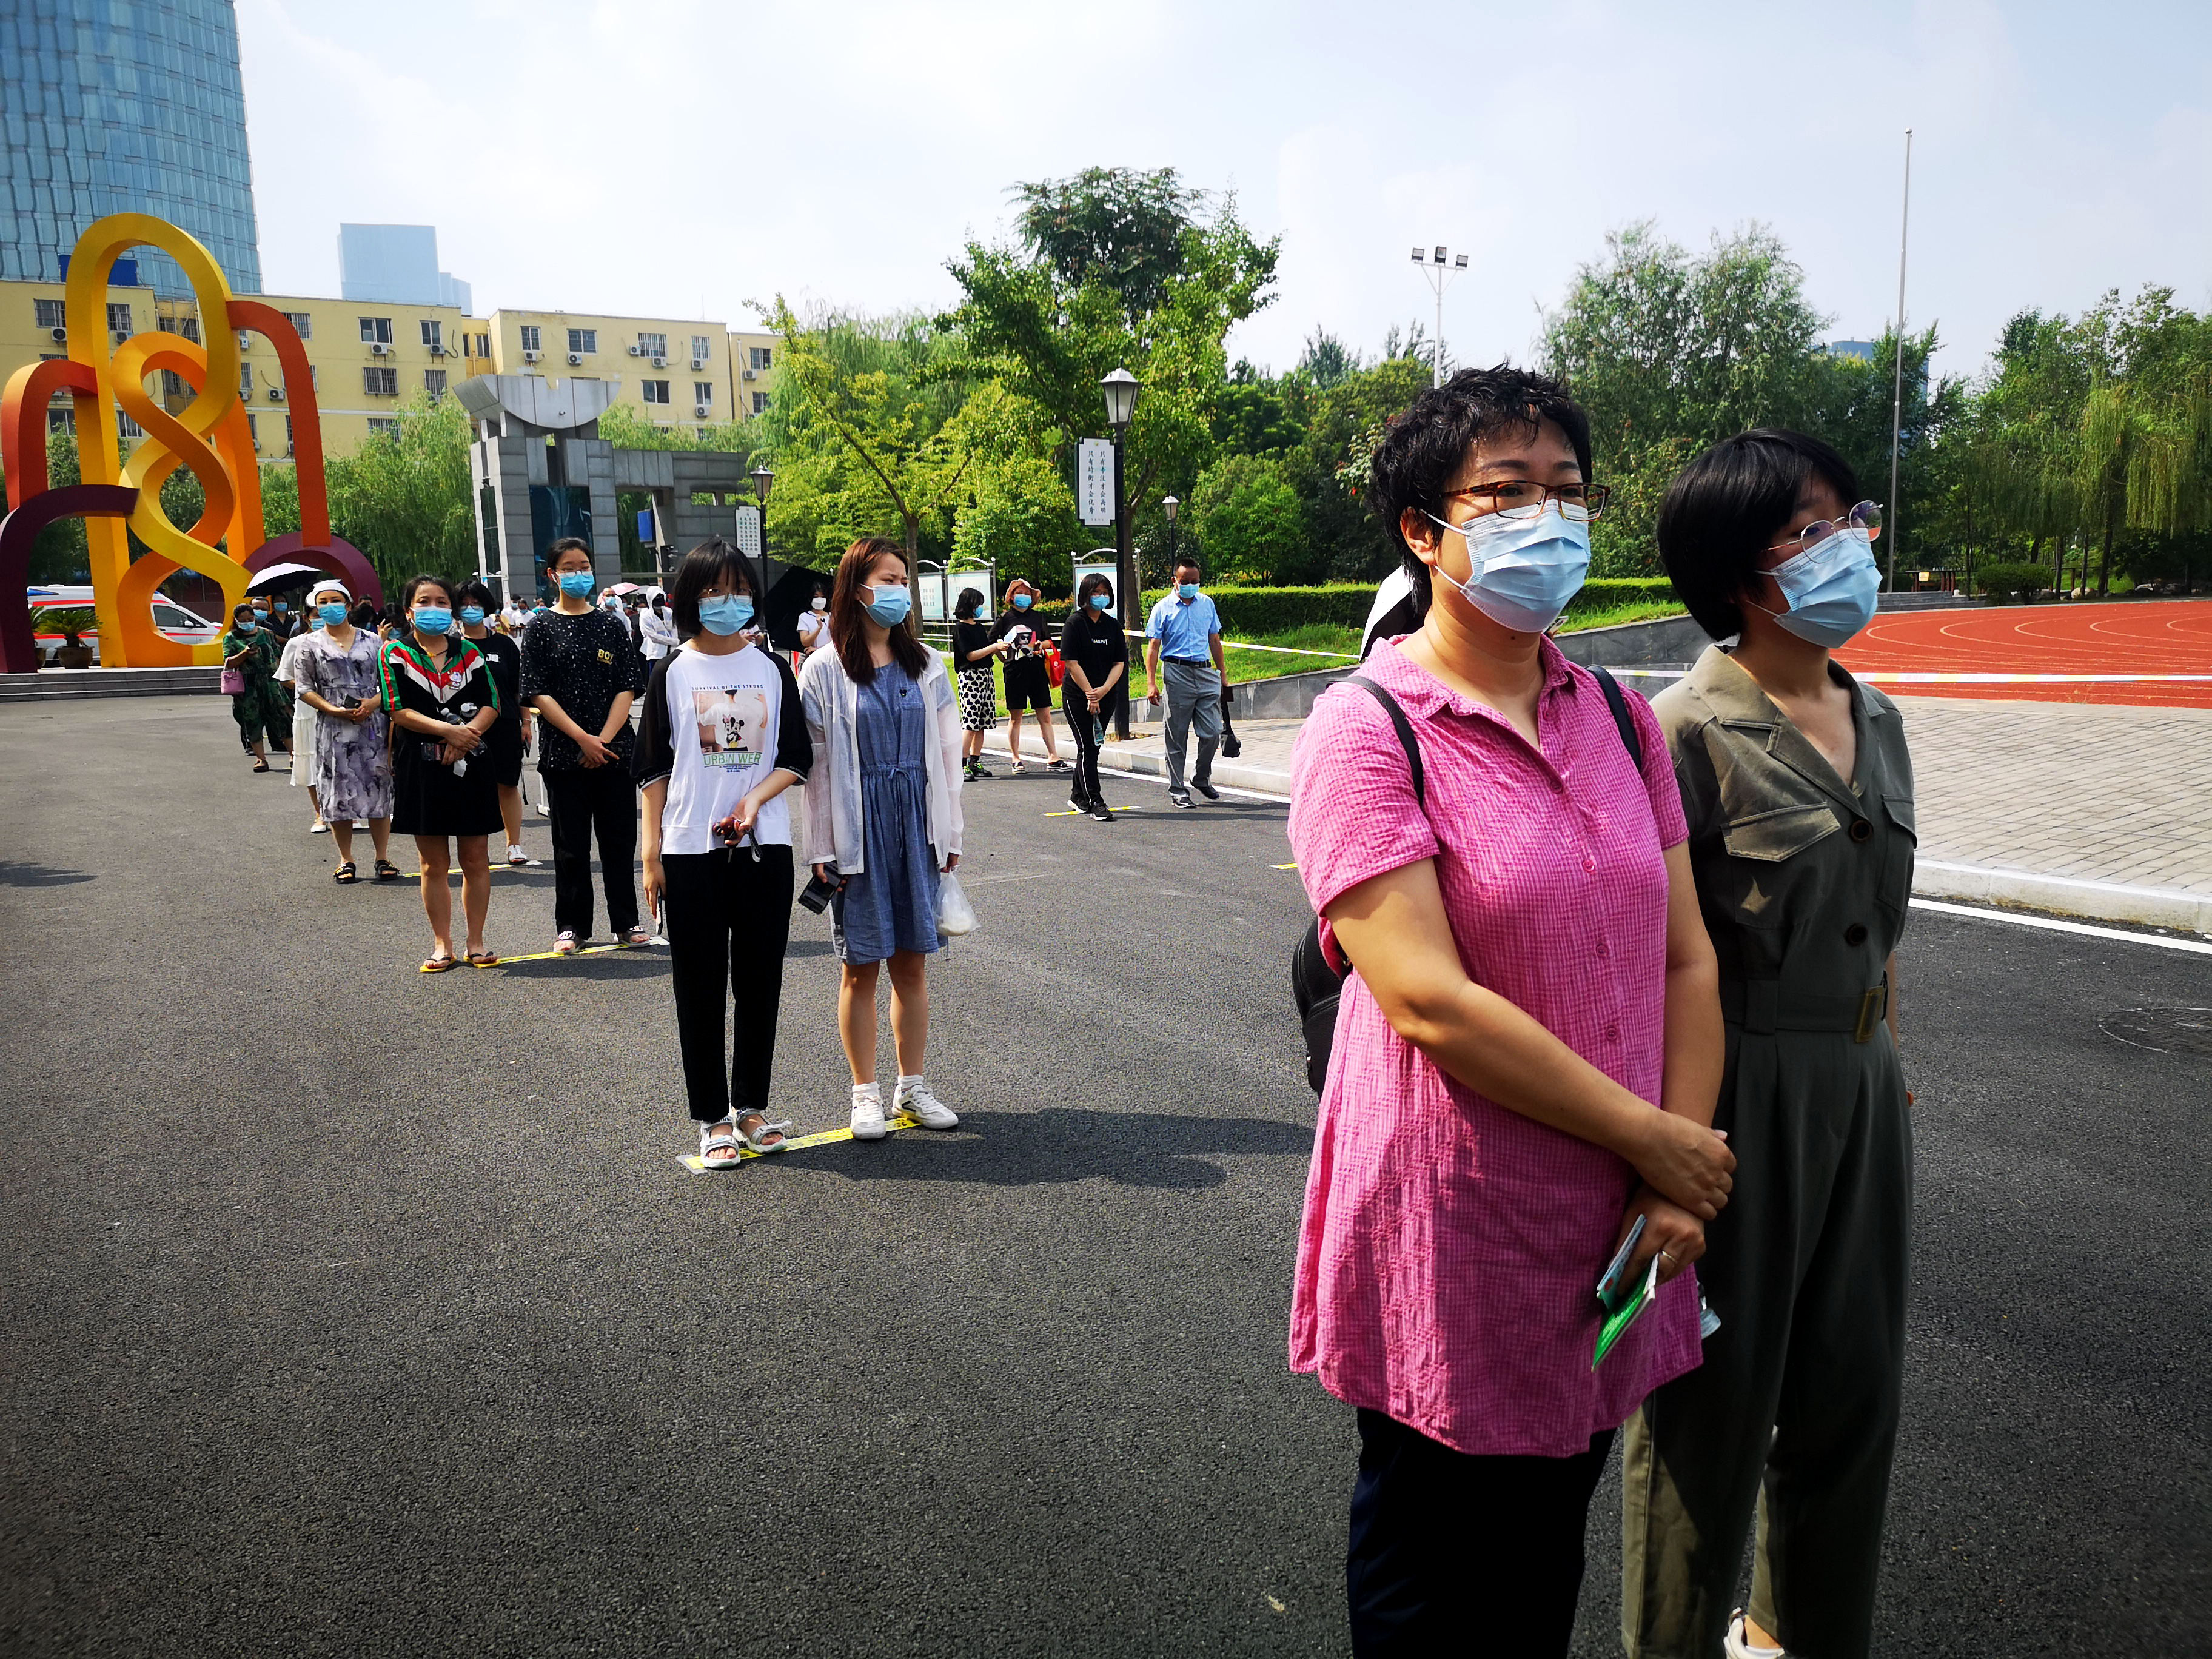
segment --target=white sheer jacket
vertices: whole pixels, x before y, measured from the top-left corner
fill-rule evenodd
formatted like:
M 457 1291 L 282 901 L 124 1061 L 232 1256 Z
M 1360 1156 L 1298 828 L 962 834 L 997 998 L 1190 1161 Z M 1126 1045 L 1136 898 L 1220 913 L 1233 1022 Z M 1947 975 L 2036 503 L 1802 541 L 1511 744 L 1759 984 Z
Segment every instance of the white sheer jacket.
M 842 875 L 860 874 L 866 866 L 857 730 L 857 689 L 834 648 L 825 647 L 808 656 L 799 675 L 799 693 L 816 761 L 804 793 L 808 858 L 816 862 L 832 862 Z M 936 741 L 925 745 L 928 837 L 940 868 L 963 848 L 959 763 L 963 734 L 951 679 L 939 653 L 931 649 L 919 684 Z

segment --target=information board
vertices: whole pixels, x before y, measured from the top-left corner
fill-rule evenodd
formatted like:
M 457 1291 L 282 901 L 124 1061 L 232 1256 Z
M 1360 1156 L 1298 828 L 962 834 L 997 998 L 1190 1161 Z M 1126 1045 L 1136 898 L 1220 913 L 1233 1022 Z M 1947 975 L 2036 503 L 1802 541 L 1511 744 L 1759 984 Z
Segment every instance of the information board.
M 1085 438 L 1079 441 L 1078 459 L 1079 517 L 1084 524 L 1102 526 L 1114 523 L 1114 446 L 1108 441 Z

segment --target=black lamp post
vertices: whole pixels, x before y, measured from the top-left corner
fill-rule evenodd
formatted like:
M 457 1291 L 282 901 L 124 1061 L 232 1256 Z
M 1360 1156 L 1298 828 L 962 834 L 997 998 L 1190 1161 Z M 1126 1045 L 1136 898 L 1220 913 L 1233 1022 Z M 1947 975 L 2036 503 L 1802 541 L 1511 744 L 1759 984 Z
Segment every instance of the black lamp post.
M 1114 512 L 1116 536 L 1116 599 L 1125 632 L 1133 616 L 1132 606 L 1141 602 L 1141 588 L 1136 579 L 1125 499 L 1124 448 L 1127 429 L 1133 418 L 1140 384 L 1127 369 L 1118 368 L 1101 379 L 1108 422 L 1112 430 L 1115 458 Z M 1118 738 L 1127 739 L 1129 698 L 1125 695 L 1118 704 L 1115 725 Z
M 1161 504 L 1164 514 L 1168 529 L 1168 554 L 1169 563 L 1165 574 L 1171 584 L 1176 568 L 1176 524 L 1180 503 L 1177 498 L 1171 495 L 1164 497 Z
M 757 603 L 765 614 L 765 587 L 768 575 L 767 566 L 769 546 L 767 512 L 775 472 L 763 462 L 754 468 L 750 475 L 759 506 L 761 532 L 759 580 L 764 590 Z

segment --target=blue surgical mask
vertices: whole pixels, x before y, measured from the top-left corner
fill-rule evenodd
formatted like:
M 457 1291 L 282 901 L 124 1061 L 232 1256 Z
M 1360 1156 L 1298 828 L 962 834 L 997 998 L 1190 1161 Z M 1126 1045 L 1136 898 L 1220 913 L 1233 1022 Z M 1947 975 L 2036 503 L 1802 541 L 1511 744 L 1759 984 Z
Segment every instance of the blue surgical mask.
M 1110 596 L 1104 592 L 1101 592 L 1090 595 L 1089 605 L 1095 611 L 1104 612 L 1109 607 Z
M 1770 571 L 1787 601 L 1786 612 L 1774 613 L 1780 626 L 1808 641 L 1832 649 L 1842 647 L 1865 628 L 1875 614 L 1881 576 L 1866 529 L 1853 527 L 1841 530 Z
M 323 624 L 333 627 L 343 624 L 348 617 L 348 608 L 344 604 L 337 602 L 324 603 L 318 607 L 317 613 Z
M 1586 580 L 1590 546 L 1589 524 L 1566 520 L 1554 502 L 1548 501 L 1534 519 L 1509 519 L 1495 514 L 1478 516 L 1456 527 L 1466 539 L 1471 566 L 1470 579 L 1462 583 L 1437 566 L 1433 574 L 1455 588 L 1470 605 L 1504 627 L 1521 632 L 1540 633 L 1551 626 Z
M 720 595 L 702 599 L 698 607 L 700 620 L 705 629 L 718 636 L 726 637 L 736 634 L 751 622 L 755 611 L 754 602 L 747 596 Z
M 908 589 L 902 586 L 885 584 L 870 586 L 871 598 L 866 606 L 868 616 L 879 625 L 890 629 L 904 621 L 909 612 L 911 601 Z
M 453 615 L 448 607 L 422 605 L 415 608 L 413 614 L 414 624 L 419 632 L 431 635 L 441 635 L 450 633 Z
M 277 602 L 274 607 L 276 612 L 279 615 L 286 614 L 289 611 L 289 605 L 284 602 Z
M 1194 600 L 1200 593 L 1200 585 L 1196 583 L 1183 583 L 1179 586 L 1179 596 L 1184 600 Z
M 596 579 L 592 572 L 565 572 L 557 578 L 559 588 L 564 595 L 575 599 L 588 599 L 596 588 Z
M 252 613 L 249 613 L 234 620 L 234 629 L 243 633 L 257 631 L 258 624 Z
M 486 612 L 481 605 L 464 605 L 459 612 L 463 624 L 469 626 L 481 625 L 485 620 Z
M 253 612 L 257 617 L 265 617 L 270 614 L 267 606 L 256 606 Z
M 1027 610 L 1033 605 L 1032 596 L 1024 593 L 1013 596 L 1012 604 L 1017 610 Z

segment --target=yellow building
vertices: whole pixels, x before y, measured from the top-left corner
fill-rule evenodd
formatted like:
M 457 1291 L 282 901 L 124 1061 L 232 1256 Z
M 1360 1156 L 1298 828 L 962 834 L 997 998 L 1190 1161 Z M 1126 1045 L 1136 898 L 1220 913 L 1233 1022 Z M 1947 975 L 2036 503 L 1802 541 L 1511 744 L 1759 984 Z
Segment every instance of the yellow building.
M 397 427 L 398 407 L 419 392 L 440 398 L 461 380 L 488 373 L 535 374 L 559 382 L 574 375 L 614 382 L 618 401 L 655 424 L 693 428 L 750 417 L 765 407 L 774 380 L 779 343 L 775 336 L 708 321 L 501 310 L 478 320 L 452 307 L 262 295 L 252 296 L 287 314 L 298 331 L 313 374 L 325 457 L 347 456 L 372 434 Z M 66 354 L 61 283 L 0 281 L 0 384 L 24 363 Z M 240 391 L 249 408 L 257 452 L 264 461 L 283 461 L 292 455 L 292 402 L 273 345 L 251 331 L 241 334 Z M 108 297 L 110 342 L 155 327 L 200 340 L 202 319 L 193 299 L 157 300 L 150 287 L 117 287 Z M 169 375 L 149 392 L 169 408 L 180 407 L 188 392 Z M 65 393 L 49 410 L 50 427 L 72 428 L 74 407 Z M 139 436 L 135 425 L 118 415 L 125 440 Z

